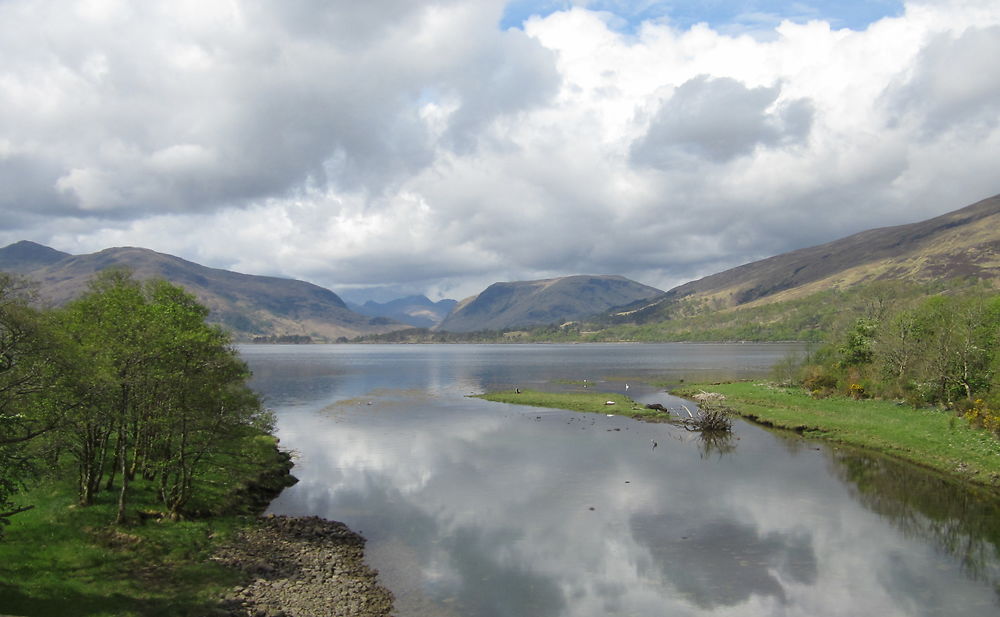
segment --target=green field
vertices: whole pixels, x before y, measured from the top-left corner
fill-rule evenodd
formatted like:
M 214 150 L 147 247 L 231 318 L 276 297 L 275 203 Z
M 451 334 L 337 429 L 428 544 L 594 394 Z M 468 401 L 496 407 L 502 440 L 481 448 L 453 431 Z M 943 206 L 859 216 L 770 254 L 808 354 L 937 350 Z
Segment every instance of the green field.
M 876 400 L 856 400 L 845 397 L 814 398 L 801 388 L 738 382 L 707 386 L 688 386 L 673 393 L 680 396 L 690 396 L 702 390 L 722 393 L 727 397 L 725 404 L 743 417 L 768 426 L 797 431 L 807 437 L 827 440 L 876 450 L 980 484 L 1000 486 L 1000 441 L 988 432 L 971 426 L 952 412 L 931 408 L 916 409 L 908 405 Z

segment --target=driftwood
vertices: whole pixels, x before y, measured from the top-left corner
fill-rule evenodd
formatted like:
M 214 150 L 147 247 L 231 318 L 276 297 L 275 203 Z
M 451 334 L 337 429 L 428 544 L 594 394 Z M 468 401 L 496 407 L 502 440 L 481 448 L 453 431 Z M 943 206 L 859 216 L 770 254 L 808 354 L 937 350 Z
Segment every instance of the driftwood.
M 693 413 L 687 406 L 682 404 L 681 406 L 687 414 L 687 418 L 680 418 L 672 419 L 671 422 L 678 424 L 690 431 L 719 433 L 732 431 L 732 421 L 729 415 L 729 410 L 723 407 L 701 408 L 697 414 Z M 659 403 L 653 403 L 645 405 L 647 409 L 670 413 L 670 410 Z
M 725 395 L 715 392 L 709 392 L 702 390 L 700 392 L 691 396 L 692 399 L 701 403 L 717 403 L 726 400 Z
M 692 417 L 679 421 L 688 431 L 698 431 L 704 433 L 727 433 L 732 431 L 732 421 L 725 409 L 702 409 L 697 416 L 692 415 Z

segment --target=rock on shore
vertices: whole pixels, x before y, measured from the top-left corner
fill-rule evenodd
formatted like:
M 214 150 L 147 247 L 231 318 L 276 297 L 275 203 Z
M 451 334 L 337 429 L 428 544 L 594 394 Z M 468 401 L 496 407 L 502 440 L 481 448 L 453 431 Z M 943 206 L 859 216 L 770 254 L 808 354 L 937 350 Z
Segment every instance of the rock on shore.
M 393 595 L 377 582 L 377 572 L 367 566 L 363 558 L 364 539 L 342 523 L 314 517 L 295 517 L 269 516 L 240 532 L 234 540 L 219 550 L 213 558 L 246 573 L 251 582 L 230 591 L 223 603 L 226 614 L 235 617 L 328 617 L 332 615 L 358 617 L 386 617 L 392 612 Z

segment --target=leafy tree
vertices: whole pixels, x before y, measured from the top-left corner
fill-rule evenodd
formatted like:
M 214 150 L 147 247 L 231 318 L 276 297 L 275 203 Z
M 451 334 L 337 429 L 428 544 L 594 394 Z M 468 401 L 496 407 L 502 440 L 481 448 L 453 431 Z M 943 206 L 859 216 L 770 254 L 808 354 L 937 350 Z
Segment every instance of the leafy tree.
M 850 327 L 833 328 L 830 344 L 817 357 L 825 367 L 820 373 L 836 376 L 842 389 L 861 387 L 866 394 L 906 398 L 915 404 L 939 404 L 960 409 L 980 399 L 998 396 L 997 376 L 1000 371 L 1000 298 L 991 287 L 972 284 L 924 297 L 900 293 L 904 288 L 882 286 L 860 292 L 854 308 L 845 311 L 840 323 L 850 320 Z
M 39 437 L 55 429 L 68 406 L 63 371 L 66 364 L 61 352 L 63 348 L 45 317 L 29 307 L 28 287 L 25 282 L 0 272 L 0 522 L 6 522 L 9 517 L 28 508 L 16 506 L 12 498 L 36 472 L 29 448 Z
M 929 402 L 943 402 L 950 405 L 961 398 L 971 401 L 977 393 L 985 393 L 994 387 L 995 376 L 993 372 L 994 358 L 998 350 L 1000 331 L 1000 298 L 988 299 L 979 294 L 961 297 L 939 296 L 929 299 L 916 310 L 916 320 L 921 325 L 924 343 L 920 362 L 914 374 L 916 382 L 931 385 L 926 394 Z
M 173 516 L 177 517 L 192 495 L 195 480 L 210 454 L 232 439 L 241 427 L 266 421 L 258 397 L 244 384 L 250 372 L 230 345 L 229 335 L 219 328 L 206 325 L 207 309 L 196 302 L 193 296 L 164 281 L 155 281 L 148 286 L 152 312 L 158 324 L 166 330 L 161 368 L 165 389 L 158 406 L 159 429 L 151 436 L 150 469 L 159 478 L 161 497 Z
M 76 459 L 79 471 L 81 504 L 89 504 L 106 476 L 105 490 L 119 483 L 116 522 L 125 521 L 130 486 L 137 476 L 158 483 L 163 502 L 173 516 L 178 517 L 191 496 L 210 454 L 222 448 L 239 428 L 261 422 L 264 417 L 259 400 L 245 384 L 249 372 L 232 347 L 227 333 L 204 322 L 209 312 L 188 293 L 160 279 L 140 284 L 128 272 L 114 271 L 101 273 L 92 284 L 90 292 L 61 311 L 62 324 L 89 362 L 76 378 L 77 394 L 84 403 L 73 416 L 64 437 Z
M 841 364 L 846 367 L 855 367 L 870 364 L 874 358 L 874 349 L 875 339 L 880 323 L 873 318 L 863 317 L 856 319 L 853 330 L 849 333 L 847 342 L 841 346 L 840 351 L 842 355 Z

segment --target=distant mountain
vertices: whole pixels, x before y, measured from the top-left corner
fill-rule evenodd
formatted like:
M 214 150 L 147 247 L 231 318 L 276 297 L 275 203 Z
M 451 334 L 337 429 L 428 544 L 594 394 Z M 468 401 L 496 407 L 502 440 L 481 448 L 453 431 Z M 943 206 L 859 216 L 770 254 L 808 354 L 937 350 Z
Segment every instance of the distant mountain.
M 72 256 L 68 253 L 62 252 L 43 245 L 28 241 L 21 241 L 0 249 L 0 271 L 23 274 L 44 266 L 52 264 Z
M 579 275 L 545 280 L 495 283 L 476 296 L 463 300 L 439 326 L 440 330 L 455 332 L 468 332 L 480 330 L 496 330 L 514 327 L 543 325 L 581 319 L 636 300 L 662 295 L 662 291 L 619 276 L 601 276 Z
M 183 287 L 212 311 L 208 320 L 227 326 L 241 337 L 260 336 L 307 336 L 322 340 L 386 332 L 406 326 L 382 317 L 372 318 L 352 312 L 334 292 L 307 282 L 273 277 L 249 275 L 207 267 L 172 256 L 141 248 L 126 247 L 107 249 L 93 254 L 74 256 L 63 254 L 64 258 L 19 272 L 38 283 L 40 300 L 53 305 L 62 305 L 86 291 L 88 283 L 98 271 L 116 267 L 128 267 L 140 279 L 161 278 Z M 33 247 L 16 248 L 23 242 L 0 250 L 0 270 L 26 261 L 22 255 L 32 251 L 43 257 L 50 254 Z M 7 259 L 9 254 L 21 259 Z
M 825 244 L 786 253 L 721 272 L 677 287 L 650 302 L 639 302 L 616 310 L 615 315 L 634 321 L 654 320 L 666 314 L 671 301 L 683 299 L 704 300 L 720 308 L 761 304 L 793 299 L 828 289 L 840 289 L 882 280 L 907 280 L 916 282 L 965 277 L 1000 280 L 1000 194 L 950 213 L 917 223 L 868 230 Z
M 455 300 L 445 299 L 435 302 L 422 295 L 416 295 L 381 303 L 370 300 L 360 305 L 355 303 L 347 302 L 347 307 L 356 312 L 373 317 L 385 317 L 411 326 L 429 328 L 438 325 L 454 308 L 459 303 Z

